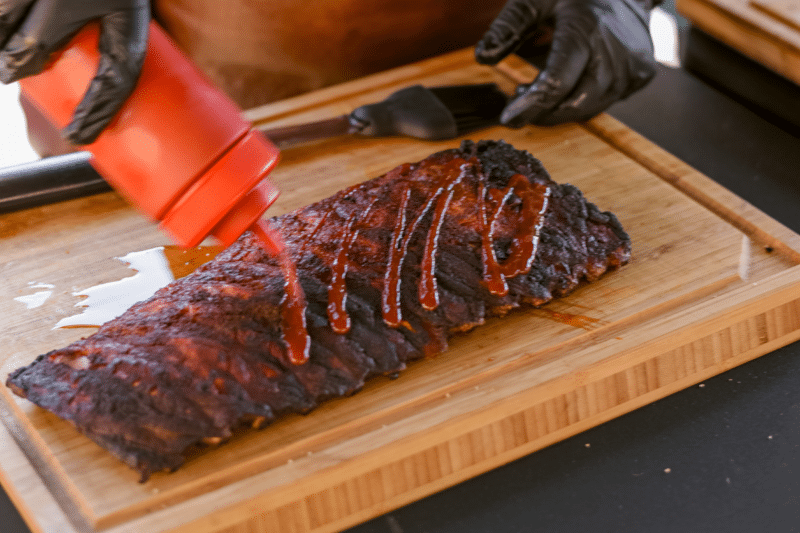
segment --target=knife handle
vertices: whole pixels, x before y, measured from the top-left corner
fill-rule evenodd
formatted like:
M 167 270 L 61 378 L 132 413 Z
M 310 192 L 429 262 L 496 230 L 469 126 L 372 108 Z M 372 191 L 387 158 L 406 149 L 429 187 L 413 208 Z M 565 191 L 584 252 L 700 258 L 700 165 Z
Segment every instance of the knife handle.
M 91 156 L 89 152 L 82 151 L 42 159 L 31 162 L 0 169 L 0 213 L 8 212 L 99 193 L 110 191 L 111 187 L 107 183 L 95 170 L 90 163 Z
M 357 133 L 364 127 L 347 115 L 342 115 L 333 118 L 307 123 L 274 128 L 256 127 L 275 144 L 280 147 L 290 145 Z

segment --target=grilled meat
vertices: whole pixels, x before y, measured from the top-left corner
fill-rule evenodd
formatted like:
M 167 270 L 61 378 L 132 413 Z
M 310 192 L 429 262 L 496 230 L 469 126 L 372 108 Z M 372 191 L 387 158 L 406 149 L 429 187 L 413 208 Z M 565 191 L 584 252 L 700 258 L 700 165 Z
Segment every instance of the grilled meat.
M 153 472 L 178 468 L 193 445 L 222 442 L 243 425 L 263 426 L 286 412 L 307 412 L 327 398 L 353 394 L 372 376 L 397 374 L 410 361 L 446 350 L 448 337 L 480 325 L 488 316 L 501 315 L 521 305 L 539 306 L 628 261 L 631 242 L 614 215 L 598 211 L 574 186 L 554 184 L 538 160 L 499 141 L 466 142 L 459 148 L 436 153 L 418 163 L 401 165 L 384 175 L 271 221 L 288 244 L 284 260 L 268 257 L 249 233 L 208 263 L 102 326 L 94 335 L 44 355 L 10 374 L 6 384 L 17 394 L 57 414 L 141 473 L 143 481 Z

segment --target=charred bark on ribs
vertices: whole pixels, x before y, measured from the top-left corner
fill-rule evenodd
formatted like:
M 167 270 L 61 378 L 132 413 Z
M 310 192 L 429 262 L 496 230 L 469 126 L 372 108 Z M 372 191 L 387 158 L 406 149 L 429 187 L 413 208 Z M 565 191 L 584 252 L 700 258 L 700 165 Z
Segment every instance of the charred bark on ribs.
M 480 325 L 487 316 L 500 315 L 521 305 L 538 306 L 572 291 L 581 282 L 594 280 L 610 268 L 628 262 L 631 242 L 614 215 L 600 211 L 573 186 L 554 183 L 536 158 L 499 141 L 465 142 L 459 148 L 436 153 L 418 163 L 401 165 L 386 174 L 294 212 L 272 219 L 285 239 L 306 298 L 306 327 L 310 342 L 310 360 L 302 365 L 288 362 L 282 324 L 283 275 L 278 261 L 267 256 L 248 233 L 214 260 L 104 325 L 92 336 L 38 357 L 33 363 L 10 374 L 6 383 L 15 393 L 60 416 L 148 478 L 152 472 L 175 469 L 183 464 L 187 451 L 197 444 L 222 442 L 243 425 L 262 426 L 288 412 L 306 413 L 327 398 L 353 394 L 372 376 L 397 374 L 410 361 L 445 350 L 449 335 Z M 500 268 L 512 260 L 527 232 L 538 241 L 529 270 L 507 279 L 507 293 L 488 290 L 487 248 Z M 438 304 L 424 306 L 419 283 L 432 268 Z M 342 306 L 340 333 L 333 331 L 328 306 L 336 298 Z M 527 202 L 541 202 L 537 219 L 523 217 Z M 399 280 L 391 280 L 389 265 L 400 256 Z M 399 281 L 399 291 L 394 296 L 386 285 Z M 519 225 L 537 223 L 534 234 Z

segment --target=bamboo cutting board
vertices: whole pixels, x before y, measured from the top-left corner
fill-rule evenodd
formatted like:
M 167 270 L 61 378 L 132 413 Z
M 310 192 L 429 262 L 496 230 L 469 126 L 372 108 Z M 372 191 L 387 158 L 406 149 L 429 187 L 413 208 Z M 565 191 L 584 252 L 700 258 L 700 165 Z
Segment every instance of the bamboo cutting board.
M 1 388 L 0 400 L 6 427 L 0 426 L 0 479 L 33 531 L 184 532 L 329 532 L 346 528 L 496 467 L 800 339 L 800 237 L 606 115 L 587 123 L 549 128 L 487 129 L 470 137 L 502 139 L 539 157 L 556 181 L 576 184 L 592 202 L 617 214 L 635 244 L 630 264 L 542 309 L 516 312 L 454 339 L 447 353 L 411 365 L 398 379 L 378 378 L 353 397 L 331 401 L 308 415 L 287 417 L 262 431 L 245 433 L 192 459 L 175 474 L 154 474 L 147 483 L 139 484 L 135 473 L 62 421 Z M 114 258 L 168 243 L 164 237 L 113 193 L 0 216 L 0 347 L 1 376 L 45 352 L 92 333 L 93 329 L 52 329 L 57 320 L 77 312 L 73 292 L 133 274 Z M 271 214 L 289 211 L 436 151 L 458 145 L 458 140 L 433 143 L 399 139 L 336 139 L 287 150 L 272 178 L 283 192 Z M 527 77 L 532 73 L 513 61 L 502 71 L 476 65 L 467 50 L 249 111 L 250 120 L 275 126 L 344 114 L 359 105 L 380 100 L 398 88 L 417 83 L 431 85 L 496 81 L 510 91 L 514 85 L 508 75 Z M 53 295 L 39 307 L 27 309 L 16 298 L 33 292 L 37 284 L 53 285 Z
M 797 84 L 800 85 L 800 0 L 676 0 L 676 9 L 694 25 L 708 34 Z

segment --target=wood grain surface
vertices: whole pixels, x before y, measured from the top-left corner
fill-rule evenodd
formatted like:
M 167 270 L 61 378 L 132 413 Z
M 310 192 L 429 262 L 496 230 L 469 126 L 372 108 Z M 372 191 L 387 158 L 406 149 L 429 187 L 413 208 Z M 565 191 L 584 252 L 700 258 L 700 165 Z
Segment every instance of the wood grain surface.
M 767 13 L 779 21 L 794 28 L 796 31 L 800 32 L 800 1 L 796 0 L 751 0 L 753 6 Z
M 676 0 L 676 9 L 695 26 L 729 46 L 797 84 L 800 84 L 800 4 L 795 0 Z
M 634 240 L 631 264 L 541 309 L 517 312 L 456 338 L 446 353 L 411 365 L 397 380 L 378 378 L 353 397 L 331 401 L 308 415 L 287 417 L 262 431 L 242 433 L 224 445 L 193 457 L 175 474 L 157 474 L 141 485 L 133 472 L 65 422 L 2 389 L 0 405 L 7 428 L 0 427 L 0 479 L 33 531 L 186 532 L 328 532 L 343 529 L 445 488 L 651 402 L 800 338 L 800 237 L 608 116 L 600 116 L 586 124 L 512 130 L 496 127 L 476 133 L 469 138 L 503 139 L 541 159 L 555 180 L 575 184 L 601 209 L 615 212 Z M 111 193 L 0 216 L 0 264 L 1 376 L 41 354 L 94 332 L 89 328 L 52 329 L 57 321 L 76 312 L 76 291 L 133 274 L 115 258 L 168 243 L 167 239 L 116 195 Z M 338 138 L 286 150 L 272 178 L 283 193 L 270 214 L 287 212 L 461 141 Z M 276 126 L 339 115 L 415 82 L 433 85 L 495 81 L 510 91 L 515 83 L 497 70 L 475 65 L 469 49 L 248 111 L 246 115 L 257 124 Z M 54 293 L 42 306 L 29 309 L 13 298 L 30 293 L 33 283 L 52 284 Z M 506 66 L 524 78 L 534 73 L 512 60 Z

